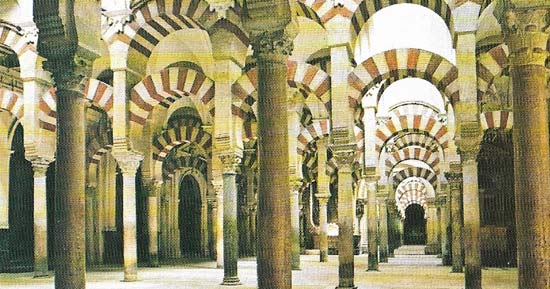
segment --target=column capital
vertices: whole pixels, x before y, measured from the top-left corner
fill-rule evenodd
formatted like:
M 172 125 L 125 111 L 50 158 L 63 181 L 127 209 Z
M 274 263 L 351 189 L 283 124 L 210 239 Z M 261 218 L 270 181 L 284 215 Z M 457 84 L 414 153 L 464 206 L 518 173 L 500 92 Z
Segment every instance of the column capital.
M 445 172 L 445 176 L 448 180 L 450 188 L 453 190 L 459 189 L 461 185 L 463 180 L 463 177 L 461 172 Z
M 334 144 L 330 146 L 333 153 L 333 156 L 338 166 L 339 171 L 351 173 L 352 169 L 352 165 L 354 161 L 355 157 L 355 150 L 356 144 L 343 144 L 334 145 Z
M 220 153 L 218 156 L 220 159 L 223 165 L 223 174 L 236 174 L 242 158 L 240 156 L 233 152 L 229 152 L 225 153 Z
M 125 175 L 135 175 L 140 164 L 143 159 L 143 155 L 139 153 L 131 151 L 113 151 L 112 154 L 119 166 L 124 176 Z
M 38 157 L 30 160 L 34 174 L 34 177 L 42 177 L 46 176 L 47 170 L 51 161 L 51 160 L 44 158 Z
M 113 33 L 120 34 L 124 33 L 125 27 L 133 21 L 134 17 L 132 13 L 131 9 L 119 9 L 117 10 L 111 10 L 103 11 L 101 15 L 105 17 L 105 22 L 107 25 L 107 27 L 103 28 L 103 34 L 110 32 Z
M 461 156 L 461 162 L 470 161 L 476 161 L 480 149 L 480 145 L 482 137 L 481 127 L 478 121 L 467 121 L 459 124 L 459 136 L 456 140 L 456 143 L 458 152 Z
M 293 50 L 293 41 L 292 37 L 285 32 L 285 30 L 278 30 L 276 31 L 266 31 L 259 33 L 255 35 L 252 41 L 252 47 L 254 51 L 254 56 L 258 58 L 262 58 L 277 61 L 284 61 L 289 56 L 290 56 Z
M 515 66 L 530 65 L 537 65 L 544 66 L 548 55 L 547 44 L 549 36 L 547 28 L 550 23 L 548 16 L 550 9 L 550 3 L 541 0 L 531 1 L 526 1 L 511 0 L 507 1 L 500 1 L 495 10 L 498 19 L 501 24 L 505 41 L 510 50 L 509 60 L 511 65 Z

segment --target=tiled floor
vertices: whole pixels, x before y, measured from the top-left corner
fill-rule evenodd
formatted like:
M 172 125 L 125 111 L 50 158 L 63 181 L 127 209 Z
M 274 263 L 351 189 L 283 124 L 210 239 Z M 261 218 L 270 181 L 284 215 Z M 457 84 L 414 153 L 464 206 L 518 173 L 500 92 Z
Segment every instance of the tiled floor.
M 174 266 L 163 266 L 159 268 L 139 268 L 139 281 L 130 283 L 122 282 L 122 270 L 102 272 L 95 271 L 87 273 L 87 289 L 124 289 L 129 288 L 150 289 L 154 288 L 169 289 L 205 289 L 224 288 L 247 289 L 256 287 L 256 265 L 254 259 L 244 259 L 239 261 L 239 276 L 243 285 L 234 287 L 220 286 L 223 276 L 223 269 L 215 269 L 215 262 L 206 262 Z M 355 268 L 356 284 L 359 289 L 375 288 L 384 289 L 453 289 L 464 288 L 464 275 L 449 273 L 450 267 L 427 265 L 410 265 L 410 260 L 405 265 L 401 265 L 395 260 L 390 264 L 380 264 L 380 272 L 366 272 L 367 257 L 364 255 L 356 257 Z M 293 271 L 293 288 L 306 289 L 334 289 L 338 280 L 338 267 L 337 256 L 330 256 L 328 263 L 318 263 L 318 256 L 302 255 L 302 271 Z M 53 277 L 34 279 L 30 273 L 22 274 L 0 274 L 0 289 L 54 289 Z M 492 289 L 517 288 L 517 269 L 501 269 L 491 268 L 483 270 L 483 289 Z

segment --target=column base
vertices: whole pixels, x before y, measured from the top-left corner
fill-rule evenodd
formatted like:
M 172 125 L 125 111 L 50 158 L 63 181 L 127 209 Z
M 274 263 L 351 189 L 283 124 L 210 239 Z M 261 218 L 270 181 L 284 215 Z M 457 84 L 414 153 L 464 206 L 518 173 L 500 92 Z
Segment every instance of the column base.
M 127 274 L 129 275 L 125 275 L 123 280 L 121 281 L 124 282 L 134 282 L 138 281 L 137 276 L 137 274 Z
M 224 277 L 223 282 L 220 284 L 226 286 L 231 286 L 242 285 L 242 284 L 237 276 L 234 276 L 230 277 Z
M 374 269 L 369 268 L 365 271 L 368 272 L 380 272 L 380 270 L 378 268 Z
M 357 286 L 353 286 L 349 287 L 349 286 L 344 287 L 340 286 L 336 286 L 338 287 L 335 287 L 335 289 L 357 289 Z

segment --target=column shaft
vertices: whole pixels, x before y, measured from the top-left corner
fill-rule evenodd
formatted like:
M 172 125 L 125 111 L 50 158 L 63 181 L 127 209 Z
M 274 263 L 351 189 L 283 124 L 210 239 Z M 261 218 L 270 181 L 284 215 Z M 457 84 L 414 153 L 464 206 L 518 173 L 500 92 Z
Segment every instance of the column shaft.
M 378 230 L 378 224 L 376 206 L 376 199 L 377 185 L 376 181 L 372 181 L 367 184 L 368 191 L 367 192 L 367 217 L 368 239 L 368 271 L 378 271 L 378 244 L 377 240 Z
M 380 262 L 384 263 L 388 263 L 388 223 L 387 218 L 388 220 L 387 207 L 387 201 L 385 198 L 379 200 L 379 242 L 380 258 Z
M 513 66 L 512 73 L 514 97 L 514 115 L 521 116 L 514 118 L 513 136 L 514 144 L 515 198 L 518 253 L 519 288 L 541 289 L 550 287 L 550 189 L 550 180 L 548 176 L 550 169 L 548 121 L 547 99 L 548 91 L 546 85 L 546 68 L 542 65 L 526 65 L 522 66 Z
M 350 162 L 346 165 L 343 161 L 338 161 L 339 168 L 338 173 L 338 224 L 339 228 L 338 249 L 339 271 L 339 284 L 337 288 L 356 288 L 354 284 L 354 259 L 353 226 L 355 211 L 353 210 L 354 204 L 354 198 L 352 185 L 353 181 L 351 173 L 351 160 L 347 159 L 346 162 Z
M 462 235 L 462 207 L 461 184 L 461 174 L 453 174 L 456 175 L 457 180 L 453 180 L 450 185 L 451 203 L 452 242 L 452 273 L 459 273 L 463 272 L 464 260 L 463 252 Z
M 427 210 L 427 221 L 426 226 L 427 236 L 427 245 L 424 252 L 428 255 L 435 255 L 439 253 L 438 246 L 439 246 L 438 239 L 438 230 L 437 209 L 435 206 L 435 201 L 431 200 L 429 203 Z
M 56 217 L 55 236 L 55 289 L 85 289 L 85 169 L 85 120 L 85 114 L 84 101 L 77 92 L 66 90 L 57 90 L 57 139 L 56 162 L 56 184 L 55 213 Z
M 230 170 L 226 170 L 223 174 L 223 198 L 224 203 L 223 210 L 223 228 L 224 276 L 222 285 L 235 285 L 240 284 L 237 269 L 239 253 L 237 218 L 237 188 L 235 167 Z M 230 165 L 237 165 L 240 160 L 231 155 L 229 160 L 224 160 L 224 166 L 228 161 Z
M 292 228 L 291 235 L 292 265 L 292 270 L 300 270 L 300 220 L 299 195 L 300 197 L 299 189 L 299 183 L 301 186 L 301 181 L 297 184 L 295 184 L 293 189 L 290 193 L 291 219 Z
M 450 250 L 450 242 L 449 235 L 450 237 L 449 230 L 450 230 L 449 223 L 449 211 L 450 201 L 447 201 L 451 198 L 447 195 L 445 199 L 445 204 L 441 205 L 440 219 L 441 241 L 442 257 L 443 261 L 443 265 L 448 266 L 446 265 L 451 265 Z
M 319 211 L 319 225 L 320 231 L 319 238 L 320 260 L 320 262 L 328 262 L 328 220 L 327 207 L 328 197 L 323 197 L 319 198 L 318 197 L 320 210 Z
M 149 256 L 149 262 L 150 266 L 155 267 L 159 267 L 158 252 L 158 202 L 157 191 L 155 194 L 148 197 L 147 200 L 148 225 L 149 246 L 148 248 Z
M 47 210 L 46 187 L 46 179 L 47 163 L 45 164 L 33 164 L 34 176 L 34 227 L 34 276 L 36 277 L 47 276 L 48 272 L 47 235 Z
M 471 158 L 462 162 L 463 182 L 463 206 L 464 228 L 465 271 L 465 283 L 466 289 L 481 289 L 481 250 L 480 246 L 481 242 L 480 229 L 480 216 L 479 201 L 478 184 L 477 161 Z

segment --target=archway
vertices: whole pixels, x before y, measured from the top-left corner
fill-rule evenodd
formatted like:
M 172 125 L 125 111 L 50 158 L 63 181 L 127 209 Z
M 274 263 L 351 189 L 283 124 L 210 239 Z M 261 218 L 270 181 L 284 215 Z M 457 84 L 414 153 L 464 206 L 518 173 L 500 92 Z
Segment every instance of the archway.
M 34 206 L 33 187 L 33 172 L 31 163 L 25 159 L 25 154 L 23 142 L 23 129 L 20 124 L 15 130 L 11 148 L 13 152 L 10 159 L 9 181 L 9 227 L 7 240 L 7 261 L 1 271 L 16 272 L 33 271 L 34 254 L 33 211 Z
M 189 257 L 201 257 L 201 240 L 202 236 L 201 231 L 201 194 L 199 185 L 195 179 L 190 175 L 182 176 L 180 183 L 178 196 L 179 200 L 178 216 L 180 237 L 180 251 L 182 256 Z
M 424 209 L 421 205 L 417 204 L 411 204 L 405 209 L 404 230 L 404 241 L 405 245 L 426 245 L 426 221 L 424 217 L 425 213 Z

